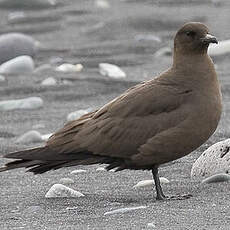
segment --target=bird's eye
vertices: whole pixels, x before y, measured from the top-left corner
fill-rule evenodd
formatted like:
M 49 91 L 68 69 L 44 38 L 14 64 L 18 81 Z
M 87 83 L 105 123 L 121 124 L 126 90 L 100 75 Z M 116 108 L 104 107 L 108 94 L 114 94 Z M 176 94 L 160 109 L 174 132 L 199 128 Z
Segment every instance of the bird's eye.
M 187 30 L 186 35 L 191 37 L 195 36 L 196 33 L 193 31 L 188 31 Z

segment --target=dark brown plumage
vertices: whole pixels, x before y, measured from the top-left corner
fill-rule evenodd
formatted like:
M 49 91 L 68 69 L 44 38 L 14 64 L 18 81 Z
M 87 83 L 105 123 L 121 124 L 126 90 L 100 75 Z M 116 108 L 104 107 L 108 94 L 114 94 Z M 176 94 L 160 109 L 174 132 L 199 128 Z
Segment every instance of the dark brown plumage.
M 125 169 L 145 169 L 152 170 L 157 192 L 157 199 L 165 199 L 159 182 L 158 169 L 159 165 L 178 159 L 190 153 L 206 141 L 214 132 L 218 124 L 221 114 L 221 94 L 213 62 L 207 54 L 208 43 L 217 43 L 216 38 L 208 34 L 208 28 L 200 23 L 187 23 L 177 32 L 174 42 L 174 51 L 173 64 L 171 68 L 156 78 L 136 85 L 98 110 L 85 115 L 78 119 L 67 124 L 50 138 L 44 147 L 7 154 L 5 158 L 20 159 L 9 163 L 0 170 L 1 171 L 22 167 L 30 168 L 29 171 L 36 173 L 42 173 L 52 169 L 76 165 L 86 165 L 100 163 L 108 163 L 108 170 L 116 167 L 117 171 Z

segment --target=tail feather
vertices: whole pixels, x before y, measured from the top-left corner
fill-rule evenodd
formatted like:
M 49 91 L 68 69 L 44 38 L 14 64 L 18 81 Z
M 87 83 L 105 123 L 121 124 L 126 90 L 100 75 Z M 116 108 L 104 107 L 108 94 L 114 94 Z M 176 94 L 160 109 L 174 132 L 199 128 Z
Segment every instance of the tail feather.
M 40 174 L 51 170 L 55 170 L 63 167 L 67 167 L 79 165 L 105 164 L 109 164 L 107 170 L 114 168 L 118 168 L 125 163 L 122 159 L 106 156 L 95 155 L 92 153 L 86 151 L 86 152 L 59 154 L 50 150 L 47 146 L 11 153 L 4 156 L 5 158 L 16 159 L 15 161 L 7 163 L 4 167 L 0 168 L 0 172 L 1 172 L 18 168 L 30 168 L 26 171 L 32 172 L 35 174 Z

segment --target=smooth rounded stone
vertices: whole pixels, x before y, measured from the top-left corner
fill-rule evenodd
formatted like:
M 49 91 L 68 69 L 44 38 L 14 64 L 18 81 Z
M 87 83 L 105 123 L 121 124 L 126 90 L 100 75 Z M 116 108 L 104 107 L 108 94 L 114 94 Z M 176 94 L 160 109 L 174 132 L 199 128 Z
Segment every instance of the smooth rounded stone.
M 154 185 L 154 181 L 152 180 L 141 180 L 143 181 L 139 181 L 135 186 L 134 184 L 133 188 L 137 188 L 146 187 L 152 186 Z M 170 182 L 167 178 L 163 177 L 158 178 L 160 179 L 160 183 L 165 184 L 169 183 Z
M 48 198 L 59 198 L 63 197 L 74 198 L 82 197 L 85 195 L 81 193 L 66 186 L 61 184 L 54 184 L 49 190 L 46 194 L 45 197 Z
M 98 171 L 108 171 L 103 167 L 99 167 L 95 170 Z
M 151 228 L 149 229 L 153 228 L 157 228 L 156 227 L 155 223 L 152 222 L 147 224 L 147 228 Z
M 88 110 L 84 110 L 80 109 L 82 110 L 78 110 L 74 112 L 71 112 L 71 113 L 67 115 L 67 121 L 71 121 L 75 120 L 88 113 L 90 112 Z
M 104 216 L 109 215 L 118 214 L 122 214 L 133 211 L 141 209 L 144 209 L 148 207 L 146 206 L 136 206 L 138 207 L 133 207 L 123 208 L 117 209 L 110 211 L 104 213 Z
M 50 64 L 54 65 L 55 63 L 57 65 L 62 63 L 63 62 L 63 58 L 62 57 L 54 56 L 49 59 Z
M 20 56 L 15 58 L 14 58 L 0 65 L 0 73 L 7 74 L 16 74 L 27 73 L 31 73 L 34 71 L 34 67 L 35 65 L 33 59 L 29 56 Z
M 4 82 L 6 80 L 4 76 L 2 75 L 0 75 L 0 82 Z
M 194 163 L 191 170 L 191 177 L 194 178 L 202 178 L 221 173 L 230 173 L 230 138 L 225 140 L 217 143 L 211 146 L 205 151 L 202 154 Z
M 122 70 L 121 69 L 121 68 L 115 65 L 107 63 L 100 63 L 99 66 L 99 71 L 101 75 L 106 76 L 117 79 L 121 78 L 125 78 L 126 77 L 126 73 Z
M 46 86 L 52 86 L 57 85 L 57 80 L 55 78 L 51 77 L 44 79 L 41 83 L 41 85 Z
M 75 65 L 67 63 L 65 63 L 57 67 L 56 68 L 55 70 L 60 72 L 69 73 L 74 72 L 78 72 L 82 71 L 83 67 L 83 65 L 81 64 L 75 64 Z
M 42 107 L 43 107 L 43 100 L 39 97 L 28 97 L 30 98 L 20 99 L 12 100 L 0 101 L 0 111 L 7 111 L 19 109 L 38 109 Z
M 87 170 L 80 169 L 76 170 L 71 171 L 70 175 L 71 174 L 75 174 L 74 175 L 82 173 L 85 173 L 86 171 Z
M 16 20 L 24 19 L 26 16 L 24 12 L 22 11 L 17 11 L 13 12 L 10 12 L 8 15 L 8 21 L 9 23 L 14 22 L 18 21 Z
M 57 5 L 57 4 L 56 0 L 21 0 L 0 0 L 0 8 L 17 9 L 17 10 L 19 9 L 30 10 L 28 9 L 36 10 L 53 7 Z
M 49 64 L 44 64 L 40 66 L 35 69 L 34 72 L 38 73 L 45 72 L 53 70 L 52 66 Z
M 47 134 L 42 135 L 42 137 L 41 137 L 43 141 L 48 141 L 48 140 L 53 134 L 54 133 L 51 133 Z
M 166 56 L 171 56 L 172 54 L 172 49 L 169 47 L 164 47 L 160 49 L 154 53 L 154 57 L 159 58 L 157 57 Z
M 218 46 L 217 44 L 210 44 L 209 48 L 208 49 L 208 54 L 211 56 L 218 56 L 230 53 L 230 38 L 229 40 L 225 40 L 221 41 L 218 42 Z
M 156 36 L 152 34 L 140 34 L 135 36 L 135 40 L 142 42 L 143 41 L 152 41 L 150 42 L 154 41 L 160 43 L 161 41 L 160 37 Z
M 105 9 L 109 9 L 110 7 L 110 3 L 106 0 L 95 0 L 95 6 L 98 8 Z
M 204 181 L 203 179 L 201 183 L 203 184 L 204 183 L 213 183 L 222 182 L 229 181 L 230 179 L 230 175 L 229 175 L 225 173 L 221 173 L 219 174 L 213 175 L 207 178 L 204 179 Z
M 70 178 L 61 178 L 59 182 L 60 182 L 60 183 L 65 185 L 66 184 L 74 184 L 74 180 L 73 180 Z
M 25 55 L 33 57 L 36 53 L 37 42 L 30 36 L 20 33 L 8 33 L 0 36 L 0 64 L 1 64 L 9 60 L 19 56 Z
M 32 130 L 30 131 L 29 131 L 25 133 L 21 136 L 14 142 L 24 144 L 31 143 L 42 142 L 42 138 L 40 133 L 38 131 Z

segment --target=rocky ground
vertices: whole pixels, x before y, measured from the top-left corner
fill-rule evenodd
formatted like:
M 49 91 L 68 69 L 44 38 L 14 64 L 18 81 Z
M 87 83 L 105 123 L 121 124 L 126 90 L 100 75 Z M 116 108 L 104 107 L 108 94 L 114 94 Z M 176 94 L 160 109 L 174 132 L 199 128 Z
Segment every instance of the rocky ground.
M 143 80 L 149 79 L 155 76 L 171 64 L 171 56 L 154 57 L 154 53 L 161 48 L 167 46 L 172 47 L 172 40 L 176 30 L 185 22 L 192 21 L 200 21 L 206 23 L 212 32 L 219 40 L 230 39 L 229 22 L 230 18 L 229 11 L 230 5 L 228 1 L 195 0 L 191 1 L 185 0 L 176 1 L 170 0 L 155 1 L 119 0 L 109 1 L 111 7 L 103 8 L 97 6 L 93 0 L 65 0 L 56 6 L 41 8 L 27 9 L 17 6 L 10 8 L 0 0 L 0 33 L 13 32 L 20 32 L 28 34 L 41 42 L 43 46 L 35 57 L 36 66 L 51 63 L 59 58 L 64 62 L 84 64 L 83 72 L 63 74 L 52 71 L 37 72 L 27 75 L 7 76 L 7 82 L 0 85 L 0 95 L 2 100 L 39 96 L 44 100 L 44 108 L 37 110 L 19 110 L 0 113 L 0 144 L 1 154 L 5 154 L 11 151 L 31 147 L 37 144 L 16 144 L 15 139 L 38 124 L 42 124 L 37 130 L 43 134 L 51 133 L 63 126 L 66 121 L 66 117 L 70 112 L 81 109 L 96 109 L 115 97 L 128 88 Z M 177 161 L 173 164 L 162 168 L 159 173 L 170 180 L 170 184 L 164 184 L 163 188 L 166 194 L 192 193 L 193 197 L 187 200 L 179 201 L 158 202 L 154 199 L 155 191 L 150 187 L 136 189 L 132 188 L 138 181 L 151 178 L 150 172 L 134 171 L 124 171 L 117 173 L 112 172 L 96 171 L 97 166 L 87 167 L 77 167 L 87 171 L 78 175 L 69 174 L 74 168 L 62 169 L 35 176 L 29 173 L 25 174 L 23 170 L 16 170 L 2 173 L 0 183 L 1 188 L 0 211 L 0 229 L 140 229 L 203 229 L 212 230 L 221 229 L 225 230 L 230 229 L 230 220 L 229 209 L 230 203 L 229 182 L 203 185 L 198 181 L 190 179 L 190 171 L 193 163 L 204 150 L 212 144 L 229 137 L 230 92 L 229 87 L 229 54 L 214 58 L 222 88 L 224 104 L 224 110 L 221 122 L 216 132 L 210 140 L 192 154 Z M 49 188 L 63 177 L 70 177 L 76 182 L 69 186 L 81 192 L 86 196 L 75 199 L 62 198 L 58 199 L 46 199 L 45 195 Z M 101 76 L 98 71 L 98 65 L 101 61 L 119 65 L 127 74 L 127 78 L 116 80 Z M 146 206 L 146 208 L 128 212 L 122 214 L 104 215 L 104 213 L 115 209 L 137 206 Z M 23 21 L 9 21 L 9 14 L 16 11 L 24 11 L 28 18 Z M 60 84 L 52 87 L 41 86 L 40 82 L 48 77 L 55 77 Z M 60 83 L 67 79 L 72 84 L 66 85 Z M 160 39 L 146 39 L 147 34 Z M 2 165 L 7 160 L 1 159 Z

